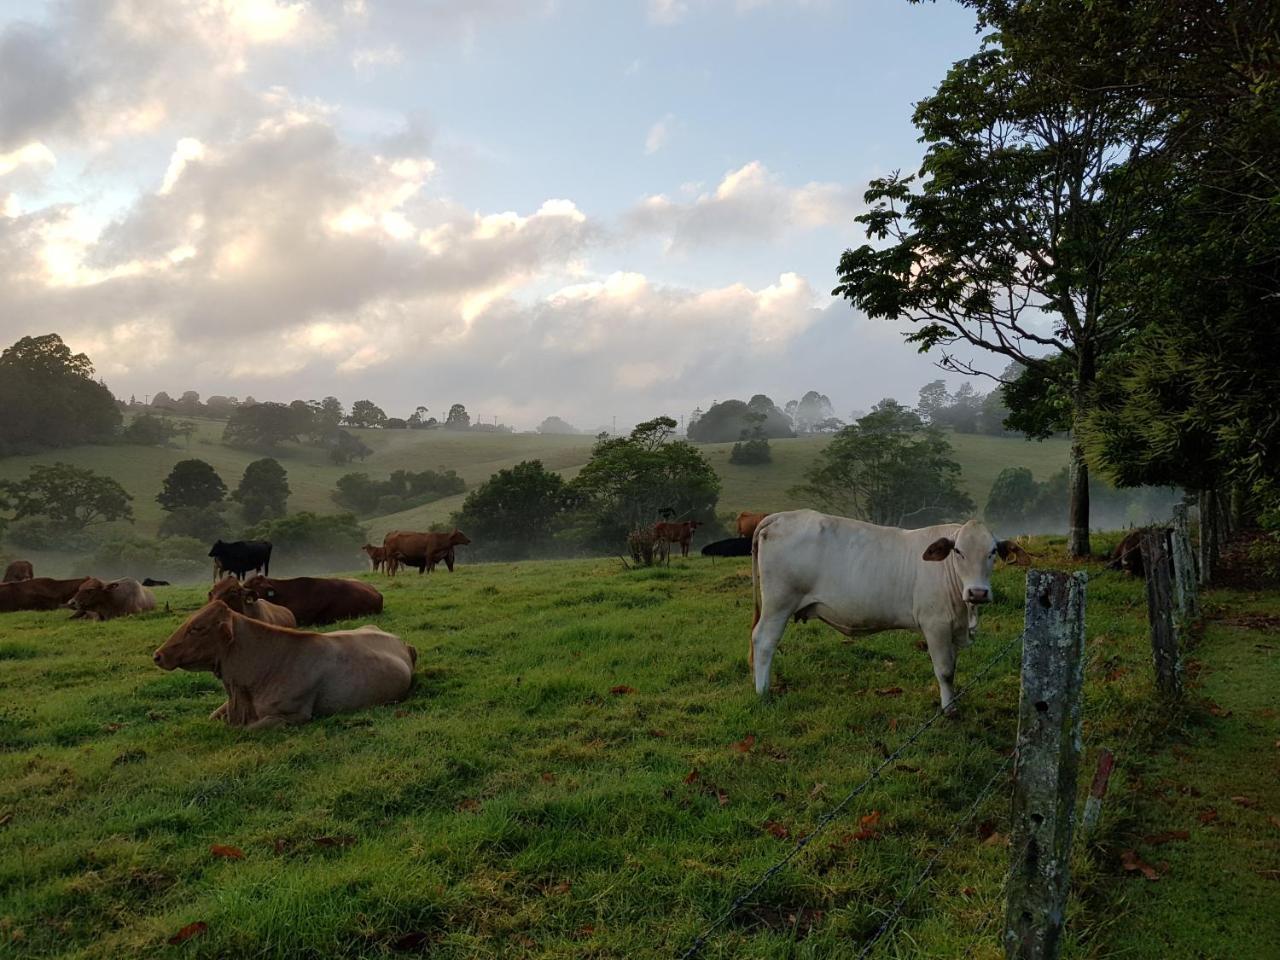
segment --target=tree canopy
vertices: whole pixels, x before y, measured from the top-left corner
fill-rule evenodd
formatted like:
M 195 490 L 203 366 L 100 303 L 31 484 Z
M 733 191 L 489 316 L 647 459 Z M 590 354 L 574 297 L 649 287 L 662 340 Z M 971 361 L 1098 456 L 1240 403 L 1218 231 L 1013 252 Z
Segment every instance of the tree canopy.
M 163 482 L 162 489 L 155 499 L 164 509 L 171 512 L 183 508 L 207 508 L 223 501 L 227 492 L 226 486 L 213 467 L 205 461 L 197 459 L 188 459 L 177 462 Z
M 31 517 L 44 517 L 61 527 L 72 530 L 79 530 L 93 524 L 117 520 L 132 520 L 131 496 L 112 478 L 60 462 L 33 466 L 25 479 L 0 481 L 0 508 L 11 514 L 9 520 L 21 520 Z
M 453 515 L 454 526 L 467 531 L 473 540 L 484 545 L 487 554 L 513 558 L 524 557 L 541 548 L 544 552 L 555 525 L 568 504 L 566 485 L 560 474 L 546 470 L 540 460 L 524 461 L 509 469 L 501 469 L 467 496 L 460 511 Z
M 5 413 L 0 419 L 0 455 L 108 440 L 119 427 L 122 419 L 114 398 L 105 385 L 93 379 L 94 368 L 86 354 L 73 354 L 56 333 L 35 337 L 23 337 L 0 354 L 0 407 Z
M 256 523 L 264 519 L 285 516 L 287 509 L 287 500 L 291 491 L 287 481 L 287 472 L 275 458 L 264 458 L 254 461 L 247 466 L 232 498 L 239 502 L 246 522 Z
M 687 433 L 690 440 L 700 442 L 732 442 L 740 439 L 744 430 L 749 432 L 756 426 L 756 422 L 747 420 L 751 414 L 761 414 L 766 418 L 759 424 L 766 438 L 777 438 L 794 436 L 790 417 L 776 406 L 769 397 L 757 393 L 749 401 L 727 400 L 713 404 L 705 413 L 689 423 Z

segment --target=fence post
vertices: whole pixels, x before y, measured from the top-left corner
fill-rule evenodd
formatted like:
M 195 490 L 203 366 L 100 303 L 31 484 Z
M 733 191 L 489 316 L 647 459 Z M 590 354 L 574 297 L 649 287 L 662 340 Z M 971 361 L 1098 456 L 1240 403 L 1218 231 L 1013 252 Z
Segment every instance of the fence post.
M 1211 488 L 1200 491 L 1199 498 L 1199 583 L 1207 586 L 1210 582 L 1216 565 L 1218 550 L 1218 511 L 1216 490 Z
M 1029 570 L 1026 581 L 1026 606 L 1013 800 L 1011 848 L 1016 852 L 1011 871 L 1004 938 L 1007 960 L 1055 960 L 1059 956 L 1069 884 L 1069 859 L 1075 822 L 1076 790 L 1081 748 L 1081 698 L 1084 670 L 1085 608 L 1086 573 Z
M 1179 617 L 1184 628 L 1199 617 L 1198 591 L 1195 560 L 1189 532 L 1188 509 L 1185 501 L 1175 505 L 1173 511 L 1172 553 L 1174 573 L 1174 587 Z
M 1174 701 L 1182 696 L 1182 668 L 1179 651 L 1178 632 L 1174 620 L 1173 569 L 1170 531 L 1166 528 L 1148 528 L 1141 533 L 1141 546 L 1146 582 L 1150 631 L 1157 686 L 1164 697 Z

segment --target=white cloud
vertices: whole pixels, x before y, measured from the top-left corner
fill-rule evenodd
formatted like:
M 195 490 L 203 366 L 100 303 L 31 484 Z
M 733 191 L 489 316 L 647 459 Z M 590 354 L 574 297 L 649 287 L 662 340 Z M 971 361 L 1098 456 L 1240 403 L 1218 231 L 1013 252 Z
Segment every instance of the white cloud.
M 669 113 L 653 124 L 652 124 L 647 133 L 645 141 L 645 154 L 651 155 L 659 151 L 665 146 L 670 134 L 674 118 L 673 114 Z
M 352 53 L 351 60 L 352 66 L 358 71 L 369 72 L 378 67 L 393 66 L 400 64 L 403 60 L 403 52 L 395 43 L 390 43 L 383 46 L 359 48 Z
M 648 9 L 650 20 L 660 24 L 673 24 L 682 21 L 694 7 L 713 8 L 719 6 L 731 6 L 735 13 L 744 14 L 762 8 L 774 6 L 793 6 L 800 7 L 827 6 L 830 0 L 648 0 Z

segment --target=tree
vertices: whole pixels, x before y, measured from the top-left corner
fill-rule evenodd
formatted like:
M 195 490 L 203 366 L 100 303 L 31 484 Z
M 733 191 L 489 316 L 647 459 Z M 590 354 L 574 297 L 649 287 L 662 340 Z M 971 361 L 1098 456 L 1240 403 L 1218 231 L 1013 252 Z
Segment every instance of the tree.
M 980 27 L 992 29 L 978 53 L 954 64 L 935 93 L 918 104 L 913 119 L 928 147 L 918 175 L 892 175 L 872 182 L 866 196 L 872 210 L 859 218 L 871 238 L 888 244 L 847 250 L 840 260 L 837 292 L 874 317 L 909 320 L 917 327 L 906 338 L 924 350 L 941 348 L 943 365 L 959 372 L 982 373 L 950 351 L 961 344 L 1013 359 L 1068 398 L 1073 437 L 1069 548 L 1077 557 L 1089 553 L 1089 482 L 1080 430 L 1090 409 L 1099 365 L 1126 343 L 1133 321 L 1115 294 L 1115 273 L 1152 211 L 1141 195 L 1139 159 L 1153 150 L 1163 132 L 1159 114 L 1113 93 L 1125 82 L 1124 63 L 1135 36 L 1110 21 L 1123 17 L 1127 5 L 1102 0 L 1084 17 L 1079 3 L 1058 0 L 1015 5 L 1004 0 L 962 0 L 977 11 Z
M 161 390 L 154 395 L 151 400 L 151 407 L 155 409 L 173 409 L 176 403 L 165 391 Z
M 456 403 L 451 406 L 444 425 L 446 429 L 461 430 L 466 430 L 470 428 L 471 420 L 470 416 L 467 412 L 464 405 L 460 403 Z
M 199 414 L 201 410 L 200 397 L 199 393 L 195 391 L 189 390 L 183 393 L 181 397 L 174 405 L 175 409 L 180 413 L 187 416 L 194 416 Z
M 223 442 L 231 446 L 272 449 L 281 443 L 290 441 L 297 442 L 301 431 L 298 413 L 283 404 L 275 403 L 259 403 L 251 404 L 245 403 L 233 412 L 224 429 Z
M 997 476 L 991 488 L 984 512 L 984 518 L 988 524 L 1003 528 L 1014 528 L 1018 533 L 1029 532 L 1026 526 L 1035 509 L 1040 491 L 1030 469 L 1023 467 L 1006 467 Z
M 245 520 L 252 524 L 270 517 L 281 517 L 286 514 L 288 498 L 291 492 L 287 480 L 287 473 L 277 460 L 268 457 L 253 461 L 247 466 L 232 498 L 240 503 Z
M 80 530 L 93 524 L 117 520 L 133 520 L 130 495 L 113 479 L 63 463 L 33 466 L 25 480 L 0 481 L 0 508 L 12 514 L 8 519 L 17 520 L 39 516 L 45 517 L 60 526 L 72 530 Z
M 387 420 L 387 416 L 384 411 L 370 400 L 357 400 L 353 405 L 347 419 L 348 425 L 355 427 L 375 428 L 384 426 Z
M 162 538 L 182 537 L 195 539 L 208 543 L 228 536 L 230 529 L 226 519 L 216 507 L 211 506 L 201 507 L 185 506 L 166 513 L 157 531 L 158 536 Z
M 164 510 L 172 512 L 181 508 L 206 508 L 223 501 L 227 488 L 213 467 L 206 462 L 198 459 L 189 459 L 177 462 L 164 481 L 161 492 L 157 495 L 156 500 Z
M 786 412 L 791 418 L 798 433 L 812 433 L 817 425 L 834 417 L 834 409 L 828 397 L 810 389 L 799 401 L 790 401 L 786 407 Z
M 320 402 L 317 419 L 321 425 L 331 428 L 338 428 L 345 418 L 345 411 L 341 402 L 336 397 L 327 396 Z
M 940 427 L 945 423 L 947 409 L 950 405 L 951 400 L 944 381 L 937 379 L 921 387 L 918 394 L 917 413 L 927 425 Z
M 546 470 L 540 460 L 521 462 L 511 469 L 501 469 L 468 495 L 459 511 L 452 516 L 454 526 L 468 531 L 473 540 L 486 545 L 493 545 L 497 554 L 508 557 L 525 557 L 549 539 L 554 524 L 567 506 L 566 485 L 561 475 Z
M 363 460 L 373 451 L 365 443 L 344 429 L 337 428 L 323 435 L 320 444 L 328 449 L 330 461 L 337 465 L 345 465 L 355 459 Z
M 738 465 L 759 465 L 771 462 L 771 451 L 763 426 L 768 417 L 763 413 L 752 412 L 746 415 L 746 420 L 750 426 L 743 429 L 739 441 L 734 444 L 730 454 L 730 463 Z
M 576 427 L 557 416 L 548 416 L 541 422 L 537 428 L 537 432 L 543 434 L 566 435 L 573 435 L 579 432 Z
M 794 491 L 835 512 L 883 525 L 917 527 L 960 518 L 973 510 L 973 502 L 959 487 L 960 467 L 951 457 L 952 449 L 940 430 L 925 425 L 917 414 L 889 398 L 876 405 L 871 413 L 839 432 L 820 454 L 805 476 L 805 483 Z
M 35 337 L 23 337 L 0 354 L 0 434 L 0 455 L 108 440 L 120 426 L 122 417 L 114 398 L 105 385 L 93 379 L 93 365 L 85 353 L 73 354 L 57 334 Z
M 691 421 L 687 429 L 688 439 L 699 442 L 733 442 L 740 438 L 743 430 L 753 428 L 746 418 L 754 412 L 766 416 L 761 428 L 769 439 L 794 436 L 790 418 L 764 395 L 755 395 L 750 402 L 731 400 L 715 403 L 695 421 Z
M 167 444 L 171 438 L 178 433 L 178 427 L 169 420 L 149 413 L 142 413 L 135 416 L 122 431 L 121 438 L 125 443 L 147 446 L 162 446 Z

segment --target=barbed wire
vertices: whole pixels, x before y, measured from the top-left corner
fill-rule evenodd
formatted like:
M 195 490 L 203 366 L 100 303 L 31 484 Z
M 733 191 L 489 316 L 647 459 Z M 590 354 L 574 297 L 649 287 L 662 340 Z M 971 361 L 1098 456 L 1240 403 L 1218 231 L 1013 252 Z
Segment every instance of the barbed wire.
M 981 942 L 986 930 L 1000 913 L 1001 905 L 1007 903 L 1007 895 L 1010 884 L 1019 867 L 1023 864 L 1026 852 L 1035 838 L 1029 836 L 1016 856 L 1011 856 L 1009 865 L 1005 872 L 1004 877 L 996 894 L 996 905 L 987 912 L 984 918 L 974 931 L 973 935 L 974 939 L 966 950 L 964 955 L 966 959 L 973 956 L 974 951 Z
M 812 830 L 797 840 L 790 850 L 781 859 L 764 871 L 760 878 L 745 891 L 733 900 L 729 907 L 705 928 L 687 949 L 679 955 L 679 960 L 689 960 L 697 955 L 706 944 L 713 933 L 731 918 L 780 871 L 793 860 L 855 799 L 879 779 L 885 770 L 895 761 L 946 713 L 946 708 L 940 708 L 927 719 L 828 812 L 820 817 Z M 948 708 L 952 706 L 977 686 L 998 662 L 1024 638 L 1025 634 L 1019 633 L 1005 644 L 984 663 L 965 686 L 956 691 Z

